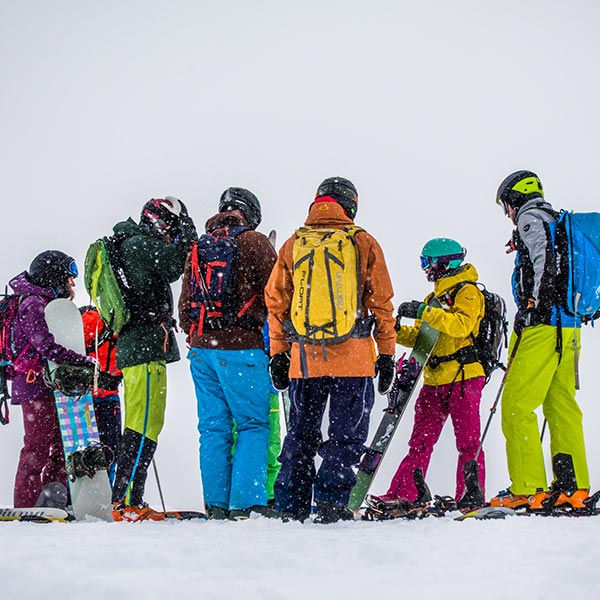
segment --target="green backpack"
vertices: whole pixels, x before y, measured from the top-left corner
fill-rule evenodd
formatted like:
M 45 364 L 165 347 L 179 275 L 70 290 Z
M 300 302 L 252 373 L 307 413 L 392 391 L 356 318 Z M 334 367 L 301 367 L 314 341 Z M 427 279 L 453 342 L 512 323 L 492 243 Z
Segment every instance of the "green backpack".
M 118 334 L 130 318 L 130 312 L 127 306 L 124 292 L 128 289 L 127 281 L 122 268 L 117 247 L 118 242 L 112 237 L 105 237 L 95 241 L 90 245 L 86 254 L 84 269 L 84 285 L 92 301 L 96 306 L 103 320 L 112 331 Z

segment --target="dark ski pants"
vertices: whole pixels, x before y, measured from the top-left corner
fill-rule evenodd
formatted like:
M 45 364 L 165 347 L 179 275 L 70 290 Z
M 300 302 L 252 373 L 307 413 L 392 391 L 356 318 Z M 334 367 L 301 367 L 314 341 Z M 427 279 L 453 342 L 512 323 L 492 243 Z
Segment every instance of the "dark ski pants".
M 112 485 L 115 477 L 121 441 L 121 413 L 120 400 L 118 394 L 114 394 L 100 399 L 94 399 L 94 410 L 97 423 L 100 442 L 107 447 L 105 454 L 109 466 L 108 473 Z
M 34 506 L 44 486 L 52 482 L 59 482 L 67 486 L 64 455 L 55 402 L 53 396 L 24 402 L 21 405 L 23 415 L 24 433 L 23 443 L 16 475 L 14 491 L 14 507 L 30 507 Z
M 291 405 L 290 410 L 290 427 L 280 455 L 281 469 L 275 484 L 276 509 L 307 517 L 310 513 L 313 488 L 315 501 L 345 506 L 356 479 L 353 468 L 360 460 L 368 433 L 370 414 L 374 401 L 374 391 L 372 377 L 322 377 L 306 379 L 293 379 L 290 388 Z M 321 426 L 328 399 L 329 403 L 328 440 L 322 441 Z M 317 451 L 322 459 L 321 467 L 316 471 L 314 461 Z

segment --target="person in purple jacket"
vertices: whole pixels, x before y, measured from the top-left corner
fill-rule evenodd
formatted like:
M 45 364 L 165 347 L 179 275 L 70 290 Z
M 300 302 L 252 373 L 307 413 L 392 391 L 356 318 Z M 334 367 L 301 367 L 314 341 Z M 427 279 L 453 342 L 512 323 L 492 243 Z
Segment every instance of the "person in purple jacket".
M 9 283 L 15 294 L 20 295 L 20 303 L 12 331 L 15 356 L 19 357 L 15 365 L 16 374 L 12 382 L 12 404 L 20 404 L 23 412 L 24 436 L 14 487 L 14 507 L 34 506 L 44 486 L 54 482 L 67 483 L 62 442 L 53 392 L 44 382 L 43 372 L 48 359 L 56 363 L 82 364 L 94 360 L 57 344 L 46 323 L 44 310 L 47 304 L 56 298 L 73 299 L 77 268 L 74 259 L 60 251 L 50 250 L 40 254 L 34 259 L 29 268 L 12 279 Z

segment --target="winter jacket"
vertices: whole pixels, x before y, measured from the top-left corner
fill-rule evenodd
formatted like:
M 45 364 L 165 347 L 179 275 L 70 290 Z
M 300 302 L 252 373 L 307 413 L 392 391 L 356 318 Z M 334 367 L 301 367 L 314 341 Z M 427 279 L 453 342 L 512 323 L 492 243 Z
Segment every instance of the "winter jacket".
M 458 270 L 435 281 L 433 294 L 428 295 L 424 302 L 428 302 L 434 296 L 443 304 L 444 308 L 426 307 L 420 319 L 416 320 L 414 326 L 402 326 L 397 334 L 397 342 L 404 346 L 413 347 L 420 329 L 421 323 L 425 322 L 441 333 L 434 351 L 434 356 L 448 356 L 463 348 L 473 345 L 473 337 L 478 334 L 480 321 L 483 316 L 485 307 L 483 295 L 475 285 L 463 285 L 456 291 L 457 286 L 464 282 L 477 282 L 478 274 L 473 265 L 466 263 Z M 448 384 L 462 379 L 461 365 L 455 360 L 440 363 L 434 368 L 427 366 L 424 371 L 424 384 L 434 386 Z M 464 365 L 464 379 L 486 376 L 480 363 L 475 362 Z
M 122 374 L 116 365 L 116 346 L 117 338 L 116 334 L 106 339 L 103 336 L 105 325 L 97 310 L 90 309 L 83 312 L 82 316 L 86 353 L 90 356 L 97 358 L 100 370 L 99 383 L 99 389 L 93 394 L 94 400 L 109 397 L 113 398 L 117 390 L 122 379 Z M 99 342 L 96 350 L 96 344 L 97 338 Z
M 266 310 L 264 298 L 264 289 L 276 259 L 276 252 L 266 236 L 256 231 L 249 229 L 240 233 L 236 238 L 239 248 L 235 287 L 233 295 L 235 302 L 234 309 L 236 314 L 243 310 L 243 316 L 253 328 L 234 325 L 221 330 L 215 330 L 200 326 L 193 322 L 189 314 L 190 306 L 191 253 L 186 262 L 179 305 L 179 320 L 181 328 L 188 334 L 193 331 L 189 342 L 191 347 L 228 350 L 235 350 L 257 348 L 265 348 L 261 329 L 266 320 Z M 248 223 L 240 211 L 234 211 L 217 214 L 207 221 L 205 229 L 208 232 L 221 227 L 248 227 Z
M 518 210 L 516 223 L 517 227 L 513 234 L 513 244 L 517 251 L 512 281 L 513 285 L 513 293 L 519 313 L 525 311 L 530 299 L 535 299 L 535 307 L 531 314 L 531 325 L 544 324 L 557 325 L 557 275 L 554 242 L 557 214 L 549 203 L 539 198 L 528 201 Z M 563 327 L 580 326 L 580 320 L 568 315 L 561 308 L 561 323 Z
M 15 356 L 20 358 L 15 366 L 17 373 L 12 382 L 12 403 L 17 405 L 27 401 L 40 400 L 54 401 L 52 390 L 43 382 L 43 373 L 48 360 L 58 364 L 65 363 L 80 364 L 86 362 L 86 357 L 55 342 L 54 336 L 50 333 L 45 318 L 45 306 L 57 297 L 50 288 L 43 288 L 33 284 L 28 280 L 27 272 L 23 272 L 8 282 L 14 293 L 22 296 L 12 332 Z
M 125 238 L 119 244 L 118 250 L 122 259 L 124 273 L 131 290 L 126 299 L 131 315 L 130 319 L 120 332 L 117 344 L 117 364 L 120 369 L 156 361 L 167 363 L 178 361 L 180 357 L 174 333 L 173 300 L 170 283 L 175 282 L 182 274 L 187 252 L 187 247 L 163 241 L 144 232 L 140 228 L 131 218 L 126 221 L 119 223 L 113 228 L 116 236 Z
M 395 341 L 393 309 L 391 299 L 394 292 L 383 253 L 377 241 L 366 231 L 360 231 L 355 236 L 360 260 L 363 310 L 362 317 L 366 317 L 369 312 L 373 314 L 376 322 L 373 337 L 359 338 L 350 338 L 341 343 L 327 345 L 325 358 L 320 348 L 313 352 L 310 348 L 306 351 L 308 363 L 308 377 L 365 377 L 374 376 L 375 342 L 378 354 L 394 355 Z M 272 355 L 288 350 L 290 345 L 283 327 L 284 321 L 290 319 L 289 311 L 293 293 L 292 265 L 293 247 L 296 233 L 283 244 L 265 291 L 267 305 Z M 340 205 L 334 202 L 320 202 L 312 205 L 305 225 L 317 228 L 342 228 L 353 224 Z M 291 343 L 290 378 L 301 378 L 298 343 Z

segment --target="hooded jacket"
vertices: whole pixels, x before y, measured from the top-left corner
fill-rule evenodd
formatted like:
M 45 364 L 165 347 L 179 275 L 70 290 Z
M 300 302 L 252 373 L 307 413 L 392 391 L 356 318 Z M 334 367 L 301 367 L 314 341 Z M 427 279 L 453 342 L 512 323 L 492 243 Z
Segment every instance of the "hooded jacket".
M 527 202 L 517 211 L 516 228 L 513 234 L 513 243 L 517 251 L 512 281 L 513 285 L 513 293 L 519 312 L 526 311 L 530 298 L 536 302 L 532 312 L 530 324 L 557 325 L 557 273 L 555 249 L 555 238 L 557 214 L 549 203 L 537 197 Z M 566 327 L 580 327 L 580 320 L 569 315 L 561 308 L 561 326 Z
M 331 344 L 326 346 L 326 361 L 321 351 L 307 351 L 308 377 L 374 377 L 375 342 L 378 354 L 394 355 L 395 339 L 393 309 L 392 303 L 393 289 L 383 252 L 376 240 L 367 231 L 360 231 L 355 235 L 361 268 L 363 318 L 370 312 L 375 316 L 375 329 L 372 337 L 360 338 L 350 338 L 338 344 Z M 290 346 L 284 328 L 284 321 L 291 319 L 289 314 L 293 293 L 292 262 L 294 242 L 296 238 L 295 233 L 282 246 L 265 291 L 268 314 L 271 349 L 271 356 L 289 350 Z M 337 202 L 319 202 L 311 206 L 305 225 L 316 228 L 341 228 L 354 224 Z M 290 378 L 302 378 L 298 343 L 291 343 Z
M 130 319 L 120 332 L 117 342 L 117 365 L 120 369 L 156 361 L 167 363 L 178 361 L 180 357 L 174 332 L 173 299 L 170 284 L 176 281 L 182 274 L 187 252 L 187 246 L 164 241 L 145 233 L 131 218 L 126 221 L 116 224 L 113 229 L 116 236 L 125 238 L 120 242 L 119 250 L 125 275 L 131 290 L 130 296 L 126 299 L 131 315 Z
M 435 296 L 445 308 L 426 307 L 420 319 L 416 320 L 414 326 L 402 326 L 397 333 L 397 342 L 404 346 L 413 347 L 420 329 L 421 323 L 425 322 L 441 333 L 434 349 L 434 356 L 450 356 L 461 348 L 473 345 L 472 337 L 478 334 L 480 321 L 484 314 L 485 304 L 483 296 L 476 285 L 462 285 L 455 294 L 454 291 L 462 282 L 477 282 L 478 274 L 473 265 L 467 263 L 449 275 L 434 282 L 434 291 L 425 298 L 426 304 Z M 435 369 L 427 365 L 424 371 L 424 384 L 432 386 L 443 385 L 461 379 L 461 365 L 455 360 L 440 363 Z M 464 365 L 464 379 L 486 376 L 480 363 L 475 362 Z
M 219 330 L 198 327 L 192 320 L 189 314 L 190 306 L 191 254 L 186 261 L 179 305 L 179 321 L 181 327 L 188 335 L 193 326 L 192 337 L 188 340 L 191 347 L 228 350 L 235 350 L 257 348 L 265 348 L 261 328 L 266 320 L 266 308 L 264 298 L 264 290 L 276 258 L 276 252 L 266 236 L 251 228 L 238 234 L 236 238 L 239 248 L 235 287 L 233 295 L 235 303 L 234 309 L 236 313 L 243 310 L 243 315 L 258 325 L 253 329 L 235 325 Z M 239 209 L 228 212 L 218 213 L 207 221 L 205 229 L 209 232 L 222 227 L 250 227 L 247 221 Z
M 16 374 L 12 382 L 12 404 L 20 404 L 25 401 L 42 400 L 53 402 L 53 391 L 44 383 L 43 374 L 48 360 L 58 364 L 65 363 L 80 364 L 86 362 L 86 357 L 55 342 L 55 338 L 49 330 L 45 318 L 45 306 L 57 297 L 52 289 L 38 286 L 30 282 L 25 271 L 10 280 L 9 284 L 15 294 L 22 296 L 12 332 L 14 352 L 19 359 L 15 366 Z

